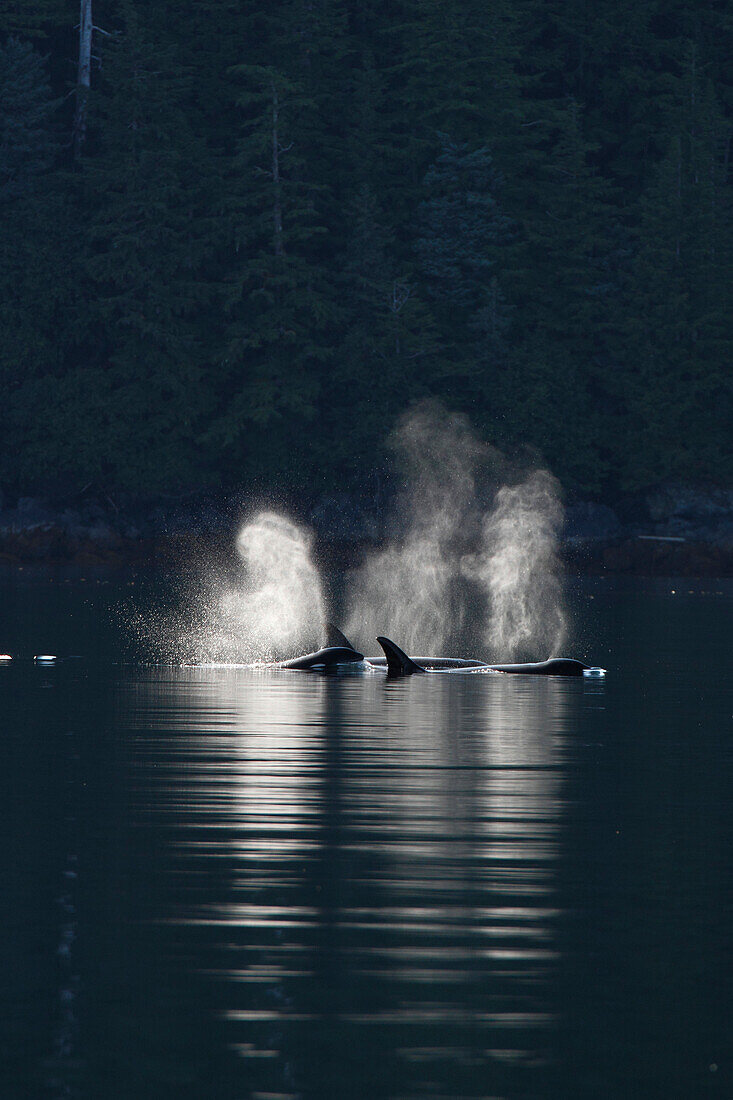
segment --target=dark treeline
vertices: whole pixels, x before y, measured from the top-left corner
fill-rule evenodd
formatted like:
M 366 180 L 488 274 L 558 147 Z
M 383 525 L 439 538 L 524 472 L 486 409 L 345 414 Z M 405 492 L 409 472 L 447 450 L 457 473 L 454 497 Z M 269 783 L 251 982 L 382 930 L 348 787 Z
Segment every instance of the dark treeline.
M 505 449 L 532 448 L 572 490 L 594 497 L 637 492 L 665 480 L 722 481 L 732 473 L 727 440 L 733 341 L 730 154 L 733 107 L 733 13 L 728 0 L 339 0 L 94 0 L 88 94 L 78 4 L 64 0 L 7 0 L 0 10 L 0 375 L 1 485 L 10 492 L 99 490 L 154 494 L 248 484 L 364 485 L 395 419 L 411 401 L 430 394 L 469 414 L 484 437 Z

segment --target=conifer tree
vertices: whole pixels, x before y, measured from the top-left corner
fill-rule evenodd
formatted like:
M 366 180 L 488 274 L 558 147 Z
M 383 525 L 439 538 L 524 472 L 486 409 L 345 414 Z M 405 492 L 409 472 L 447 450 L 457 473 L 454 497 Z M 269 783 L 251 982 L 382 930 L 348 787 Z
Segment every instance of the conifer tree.
M 501 263 L 503 250 L 510 238 L 510 221 L 500 210 L 495 195 L 501 184 L 487 149 L 469 150 L 466 145 L 453 142 L 447 135 L 441 135 L 441 152 L 427 173 L 424 182 L 424 198 L 419 209 L 421 233 L 417 246 L 421 272 L 430 296 L 460 322 L 470 320 L 484 303 L 484 294 Z
M 666 477 L 722 477 L 731 339 L 731 17 L 724 4 L 674 0 L 574 0 L 552 5 L 539 0 L 402 0 L 372 6 L 338 0 L 228 0 L 94 1 L 94 39 L 87 137 L 74 162 L 71 143 L 79 8 L 61 0 L 9 0 L 0 11 L 0 307 L 5 461 L 5 479 L 158 489 L 242 477 L 276 483 L 318 470 L 322 483 L 359 476 L 353 448 L 377 455 L 388 425 L 418 393 L 436 393 L 466 408 L 488 438 L 538 449 L 567 484 L 583 492 L 608 492 L 621 481 L 638 490 Z
M 668 151 L 642 201 L 638 253 L 627 287 L 627 354 L 635 366 L 628 379 L 629 442 L 643 437 L 643 447 L 630 445 L 631 463 L 625 474 L 629 484 L 673 476 L 701 476 L 714 465 L 722 447 L 725 454 L 726 418 L 731 412 L 730 360 L 733 353 L 733 328 L 731 320 L 733 270 L 731 204 L 726 182 L 727 129 L 694 43 L 690 42 L 678 83 L 678 103 L 668 122 Z
M 515 64 L 518 50 L 517 15 L 523 4 L 498 0 L 488 8 L 481 0 L 401 0 L 391 33 L 396 60 L 391 67 L 390 82 L 399 126 L 403 129 L 402 156 L 412 162 L 413 180 L 418 185 L 439 143 L 439 133 L 449 133 L 456 142 L 467 142 L 474 148 L 485 144 L 496 150 L 513 137 L 522 111 L 519 95 L 520 85 Z
M 0 50 L 0 326 L 4 335 L 0 347 L 0 387 L 5 397 L 0 405 L 0 425 L 4 442 L 2 468 L 5 483 L 15 484 L 19 478 L 33 476 L 42 462 L 42 455 L 33 455 L 30 446 L 39 409 L 51 397 L 51 388 L 62 364 L 62 348 L 67 308 L 75 295 L 69 251 L 70 227 L 64 195 L 51 173 L 60 149 L 58 114 L 59 101 L 51 93 L 43 58 L 27 43 L 11 36 Z
M 242 64 L 233 73 L 239 82 L 242 137 L 227 192 L 231 235 L 225 302 L 227 339 L 221 353 L 222 401 L 213 434 L 240 461 L 249 454 L 254 464 L 274 461 L 270 448 L 293 422 L 303 428 L 316 416 L 318 395 L 329 356 L 328 330 L 334 319 L 334 307 L 323 268 L 316 262 L 321 239 L 327 235 L 326 227 L 319 223 L 317 205 L 319 186 L 310 178 L 309 165 L 300 148 L 301 122 L 314 108 L 302 85 L 272 68 Z
M 48 46 L 49 32 L 53 29 L 66 28 L 69 20 L 69 6 L 65 0 L 5 0 L 0 9 L 0 38 L 5 39 L 6 35 L 10 37 L 19 37 L 26 41 L 30 40 L 37 43 L 43 40 Z M 78 17 L 78 6 L 74 11 L 74 16 Z
M 59 148 L 59 139 L 53 119 L 58 107 L 58 101 L 53 99 L 41 56 L 28 44 L 15 37 L 10 37 L 6 45 L 0 49 L 0 203 L 7 204 L 18 199 L 29 199 L 36 193 L 44 176 L 53 163 Z
M 341 477 L 354 478 L 354 453 L 368 455 L 371 465 L 381 453 L 385 440 L 384 426 L 399 417 L 407 394 L 416 397 L 430 392 L 430 380 L 435 367 L 438 339 L 435 322 L 420 290 L 418 274 L 413 267 L 395 259 L 395 240 L 377 200 L 368 183 L 363 183 L 347 207 L 350 226 L 340 287 L 344 299 L 343 326 L 335 356 L 336 362 L 324 402 L 324 423 L 330 427 L 329 437 L 338 439 L 345 429 L 350 443 L 340 457 Z
M 419 236 L 416 246 L 421 282 L 434 311 L 440 334 L 441 353 L 434 384 L 441 395 L 462 406 L 467 400 L 470 386 L 474 400 L 481 400 L 495 382 L 504 357 L 510 312 L 501 284 L 512 248 L 512 226 L 496 201 L 502 182 L 487 148 L 471 149 L 441 134 L 441 152 L 425 176 L 422 202 L 419 208 Z
M 586 477 L 597 491 L 608 471 L 607 443 L 614 430 L 608 383 L 612 353 L 612 335 L 617 318 L 620 275 L 627 247 L 611 187 L 591 162 L 594 148 L 585 135 L 583 109 L 576 100 L 546 101 L 543 108 L 547 122 L 541 129 L 541 141 L 535 146 L 535 195 L 525 200 L 521 229 L 521 257 L 516 284 L 510 284 L 520 305 L 517 311 L 516 371 L 509 381 L 506 400 L 515 417 L 521 404 L 524 418 L 530 419 L 533 444 L 552 459 L 559 474 L 573 485 Z M 570 433 L 557 433 L 557 425 L 565 417 L 574 425 Z
M 86 268 L 87 291 L 96 307 L 78 320 L 89 350 L 83 388 L 93 405 L 95 392 L 108 394 L 109 412 L 99 417 L 97 405 L 89 414 L 95 449 L 103 454 L 107 477 L 148 487 L 182 477 L 195 479 L 200 464 L 194 451 L 195 424 L 207 406 L 207 392 L 202 375 L 199 317 L 212 292 L 204 271 L 210 246 L 211 179 L 207 157 L 184 106 L 190 76 L 181 70 L 174 51 L 150 40 L 138 9 L 129 1 L 121 8 L 125 23 L 119 33 L 107 40 L 95 121 L 101 148 L 98 155 L 85 159 L 81 199 L 89 211 Z M 78 389 L 78 380 L 71 379 L 71 389 Z

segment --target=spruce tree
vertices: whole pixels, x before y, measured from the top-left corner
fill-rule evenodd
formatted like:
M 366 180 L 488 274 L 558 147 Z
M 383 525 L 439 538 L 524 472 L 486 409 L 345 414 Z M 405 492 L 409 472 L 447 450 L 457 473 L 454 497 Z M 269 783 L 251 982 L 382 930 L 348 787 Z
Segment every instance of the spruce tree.
M 238 462 L 250 462 L 250 469 L 263 471 L 273 461 L 285 461 L 284 452 L 316 417 L 318 397 L 329 358 L 329 331 L 336 313 L 325 270 L 316 260 L 327 230 L 318 220 L 318 184 L 314 182 L 302 152 L 301 127 L 314 105 L 300 84 L 272 68 L 241 64 L 233 73 L 240 85 L 241 139 L 227 184 L 227 211 L 230 227 L 225 296 L 226 338 L 220 353 L 220 407 L 211 435 Z
M 517 23 L 523 4 L 498 0 L 488 8 L 481 0 L 400 0 L 393 13 L 390 27 L 385 29 L 391 40 L 394 60 L 390 68 L 390 88 L 393 104 L 392 125 L 400 129 L 402 141 L 396 142 L 407 180 L 418 186 L 440 143 L 438 135 L 446 132 L 458 143 L 465 142 L 474 148 L 487 144 L 494 151 L 513 139 L 521 114 L 520 85 L 515 64 L 518 52 Z
M 43 58 L 29 44 L 11 36 L 0 50 L 0 324 L 4 336 L 0 348 L 0 384 L 4 397 L 0 409 L 0 425 L 4 442 L 1 474 L 6 485 L 18 484 L 18 479 L 31 478 L 44 466 L 44 435 L 38 436 L 38 450 L 34 452 L 35 427 L 41 410 L 51 402 L 63 360 L 63 345 L 68 310 L 74 298 L 73 264 L 71 260 L 68 209 L 63 190 L 51 175 L 61 147 L 58 117 L 59 100 L 51 93 Z
M 396 260 L 394 237 L 378 201 L 368 184 L 363 183 L 347 207 L 351 229 L 347 239 L 340 289 L 344 303 L 344 320 L 335 355 L 336 362 L 325 398 L 323 418 L 329 437 L 340 441 L 339 482 L 368 480 L 368 471 L 384 456 L 385 425 L 393 423 L 410 400 L 430 392 L 430 383 L 438 352 L 438 337 L 434 320 L 421 292 L 418 275 L 412 266 Z M 362 457 L 365 464 L 360 472 L 354 462 L 355 455 Z
M 118 483 L 149 488 L 197 479 L 201 465 L 194 448 L 198 421 L 208 406 L 209 392 L 201 346 L 202 314 L 213 294 L 205 270 L 211 247 L 211 169 L 200 138 L 192 129 L 190 111 L 184 110 L 190 75 L 181 69 L 174 50 L 150 40 L 142 13 L 129 1 L 122 8 L 124 26 L 106 42 L 100 89 L 92 104 L 92 125 L 96 128 L 99 153 L 84 158 L 79 215 L 86 218 L 86 289 L 95 307 L 77 320 L 89 353 L 69 381 L 71 395 L 81 390 L 89 395 L 89 426 L 100 461 L 98 472 Z M 97 392 L 108 395 L 101 405 L 95 399 Z
M 0 195 L 0 201 L 4 206 L 19 199 L 29 199 L 38 192 L 42 180 L 54 161 L 59 149 L 59 139 L 54 119 L 59 103 L 52 98 L 43 59 L 31 45 L 11 36 L 5 46 L 0 48 Z
M 597 491 L 609 473 L 609 442 L 613 436 L 613 404 L 609 396 L 621 272 L 628 248 L 612 187 L 593 164 L 595 148 L 586 136 L 584 112 L 577 100 L 544 103 L 545 125 L 537 128 L 540 138 L 533 152 L 535 193 L 525 197 L 521 221 L 521 254 L 516 281 L 509 285 L 517 300 L 517 366 L 506 394 L 514 418 L 522 406 L 522 417 L 532 420 L 532 440 L 562 477 L 575 486 L 585 481 Z M 564 420 L 572 425 L 571 431 L 558 432 L 557 426 Z
M 678 104 L 667 125 L 668 150 L 642 200 L 637 255 L 627 286 L 626 353 L 631 367 L 628 377 L 628 464 L 625 470 L 625 483 L 634 487 L 670 477 L 705 478 L 721 475 L 720 454 L 724 454 L 731 404 L 730 360 L 733 353 L 733 327 L 731 323 L 733 272 L 731 204 L 726 181 L 727 127 L 701 64 L 697 46 L 690 41 L 677 84 Z
M 637 490 L 663 477 L 721 477 L 730 340 L 731 245 L 729 143 L 733 98 L 729 61 L 733 20 L 723 5 L 677 0 L 573 0 L 550 6 L 542 0 L 400 0 L 375 6 L 329 0 L 164 0 L 154 5 L 94 0 L 95 31 L 87 138 L 77 162 L 70 156 L 78 10 L 59 0 L 10 0 L 0 13 L 3 142 L 0 148 L 0 311 L 4 334 L 0 368 L 9 398 L 2 410 L 8 478 L 156 488 L 242 477 L 276 483 L 317 473 L 341 482 L 369 464 L 354 460 L 354 450 L 376 455 L 388 425 L 415 395 L 433 392 L 470 411 L 482 432 L 501 443 L 532 445 L 578 492 L 609 492 L 623 479 Z M 10 34 L 30 39 L 48 60 L 17 46 L 7 40 Z
M 440 356 L 434 370 L 433 389 L 459 407 L 473 401 L 481 403 L 496 384 L 496 376 L 503 366 L 510 311 L 501 285 L 512 250 L 512 226 L 496 199 L 503 183 L 486 148 L 472 149 L 441 134 L 441 152 L 424 177 L 423 200 L 418 208 L 419 232 L 416 248 L 421 283 L 434 312 L 440 336 Z
M 419 208 L 421 236 L 416 244 L 421 274 L 431 298 L 452 315 L 459 325 L 470 320 L 484 303 L 484 294 L 501 264 L 503 251 L 510 238 L 510 221 L 499 208 L 495 194 L 502 184 L 494 168 L 491 156 L 485 147 L 472 151 L 464 144 L 459 144 L 441 134 L 441 152 L 427 173 L 424 182 L 424 198 Z

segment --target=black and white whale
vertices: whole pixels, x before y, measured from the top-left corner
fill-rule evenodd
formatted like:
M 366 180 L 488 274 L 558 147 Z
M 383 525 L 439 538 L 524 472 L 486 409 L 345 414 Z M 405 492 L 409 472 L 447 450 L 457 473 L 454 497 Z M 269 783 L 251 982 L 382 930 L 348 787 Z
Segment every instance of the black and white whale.
M 410 657 L 391 640 L 381 635 L 377 639 L 384 652 L 385 657 L 364 657 L 335 625 L 327 623 L 327 646 L 315 652 L 281 663 L 277 667 L 284 669 L 321 672 L 338 671 L 355 671 L 366 666 L 386 670 L 388 675 L 392 677 L 431 672 L 443 672 L 465 670 L 479 670 L 506 673 L 579 677 L 587 673 L 601 674 L 603 670 L 593 669 L 579 661 L 567 658 L 555 658 L 542 662 L 506 664 L 489 664 L 481 660 L 438 657 Z
M 283 669 L 326 672 L 331 671 L 355 669 L 356 666 L 364 663 L 364 656 L 351 646 L 329 645 L 317 651 L 291 660 L 279 663 L 277 667 Z
M 482 667 L 483 662 L 471 659 L 428 657 L 414 657 L 414 662 L 432 670 L 471 667 Z M 332 647 L 340 646 L 356 651 L 352 644 L 340 630 L 333 624 L 329 622 L 326 626 L 327 646 Z M 379 668 L 387 668 L 387 658 L 382 656 L 372 656 L 363 658 L 372 666 Z
M 505 664 L 488 664 L 484 662 L 452 659 L 411 658 L 392 641 L 386 637 L 378 636 L 377 640 L 384 651 L 387 671 L 390 676 L 401 676 L 462 668 L 507 673 L 580 677 L 586 672 L 595 671 L 580 661 L 567 658 L 555 658 L 540 662 Z M 374 663 L 373 658 L 368 658 L 369 663 Z
M 278 663 L 277 668 L 304 671 L 356 671 L 356 666 L 365 665 L 379 669 L 388 669 L 392 674 L 396 674 L 393 668 L 388 668 L 388 659 L 383 656 L 366 657 L 358 651 L 339 629 L 334 624 L 326 623 L 326 646 L 319 650 L 294 659 Z M 412 659 L 421 665 L 420 671 L 432 671 L 484 667 L 484 662 L 468 659 L 429 657 L 419 657 Z M 393 643 L 389 643 L 397 650 Z

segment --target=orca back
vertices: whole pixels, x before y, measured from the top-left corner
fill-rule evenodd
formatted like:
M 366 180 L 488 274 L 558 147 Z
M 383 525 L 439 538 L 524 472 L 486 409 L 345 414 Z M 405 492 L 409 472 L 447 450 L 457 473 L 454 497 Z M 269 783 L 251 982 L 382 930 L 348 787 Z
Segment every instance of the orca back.
M 488 667 L 495 671 L 510 673 L 546 675 L 557 675 L 575 677 L 580 677 L 588 667 L 581 662 L 573 659 L 563 658 L 555 658 L 542 662 L 515 664 L 493 664 Z
M 486 668 L 485 662 L 473 659 L 452 658 L 446 657 L 417 656 L 409 659 L 424 671 L 440 671 L 456 669 Z M 367 661 L 376 668 L 385 668 L 388 660 L 384 657 L 366 657 Z
M 329 646 L 307 655 L 288 661 L 280 663 L 278 667 L 284 669 L 317 671 L 333 669 L 339 665 L 351 664 L 363 661 L 363 655 L 352 648 L 341 646 Z

